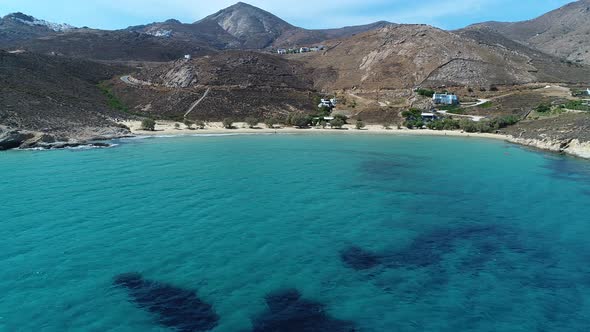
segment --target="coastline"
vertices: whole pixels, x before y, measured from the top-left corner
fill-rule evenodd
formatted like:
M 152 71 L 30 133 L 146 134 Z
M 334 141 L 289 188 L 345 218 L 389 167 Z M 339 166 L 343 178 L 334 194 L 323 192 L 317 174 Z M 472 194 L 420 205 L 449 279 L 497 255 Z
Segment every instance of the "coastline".
M 357 135 L 368 135 L 372 134 L 387 135 L 430 136 L 439 136 L 473 138 L 480 138 L 500 140 L 545 151 L 565 154 L 579 158 L 590 159 L 590 142 L 581 142 L 576 139 L 570 140 L 546 139 L 524 139 L 505 134 L 479 133 L 469 133 L 460 131 L 436 130 L 424 129 L 416 130 L 391 128 L 386 130 L 380 125 L 368 125 L 360 130 L 353 125 L 346 125 L 341 129 L 329 129 L 315 128 L 299 129 L 291 127 L 275 128 L 267 128 L 262 124 L 257 129 L 247 128 L 243 122 L 236 122 L 233 129 L 225 129 L 220 122 L 209 122 L 204 129 L 188 129 L 181 123 L 179 130 L 174 127 L 177 122 L 169 121 L 157 121 L 156 131 L 149 131 L 141 130 L 141 121 L 123 121 L 119 123 L 129 127 L 132 135 L 139 136 L 178 136 L 244 134 L 334 134 Z
M 362 129 L 356 129 L 354 125 L 346 125 L 341 129 L 332 129 L 312 128 L 300 129 L 291 127 L 275 128 L 267 128 L 262 124 L 256 128 L 246 128 L 244 123 L 238 122 L 234 123 L 234 129 L 227 129 L 223 128 L 221 123 L 215 122 L 208 123 L 205 129 L 188 129 L 182 124 L 180 129 L 173 128 L 176 122 L 164 121 L 157 121 L 155 131 L 149 131 L 141 130 L 141 121 L 122 121 L 118 123 L 124 125 L 130 128 L 131 134 L 138 136 L 190 136 L 194 135 L 219 134 L 313 134 L 349 134 L 353 135 L 374 134 L 406 135 L 419 136 L 439 136 L 462 137 L 487 138 L 501 140 L 510 140 L 511 136 L 501 134 L 479 133 L 469 133 L 457 131 L 442 131 L 426 129 L 417 130 L 390 128 L 392 129 L 385 129 L 380 125 L 368 125 Z

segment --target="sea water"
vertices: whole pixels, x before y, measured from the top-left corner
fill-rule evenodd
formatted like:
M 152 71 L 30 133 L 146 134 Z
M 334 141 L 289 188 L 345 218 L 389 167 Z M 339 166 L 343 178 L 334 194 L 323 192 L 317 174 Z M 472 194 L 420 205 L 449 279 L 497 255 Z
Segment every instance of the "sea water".
M 168 331 L 149 310 L 136 304 L 125 290 L 113 284 L 113 277 L 135 271 L 145 278 L 195 292 L 202 301 L 210 304 L 220 319 L 213 331 L 248 331 L 254 329 L 258 317 L 268 311 L 267 295 L 285 289 L 296 289 L 304 299 L 320 304 L 330 318 L 352 322 L 358 331 L 589 331 L 590 319 L 590 162 L 522 148 L 499 141 L 467 138 L 342 135 L 265 135 L 249 136 L 164 138 L 120 141 L 115 148 L 77 151 L 14 151 L 0 153 L 0 331 Z

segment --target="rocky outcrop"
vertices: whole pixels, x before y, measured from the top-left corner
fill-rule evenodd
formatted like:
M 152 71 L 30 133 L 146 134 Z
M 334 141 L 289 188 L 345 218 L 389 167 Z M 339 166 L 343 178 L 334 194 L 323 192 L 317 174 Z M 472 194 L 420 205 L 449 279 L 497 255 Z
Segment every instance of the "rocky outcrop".
M 0 129 L 0 150 L 7 150 L 11 149 L 18 148 L 22 145 L 29 140 L 34 138 L 37 135 L 33 132 L 16 130 L 4 130 Z
M 516 138 L 512 137 L 507 140 L 513 143 L 559 153 L 563 153 L 574 156 L 583 158 L 590 159 L 590 142 L 584 142 L 577 139 L 555 139 L 547 138 L 543 139 L 523 138 Z
M 116 128 L 109 130 L 102 128 L 99 130 L 86 129 L 75 133 L 70 133 L 66 136 L 25 130 L 13 129 L 0 126 L 0 151 L 15 149 L 58 149 L 84 147 L 95 148 L 100 148 L 113 146 L 111 144 L 103 142 L 96 142 L 102 140 L 109 140 L 115 138 L 128 136 L 129 131 L 122 128 Z

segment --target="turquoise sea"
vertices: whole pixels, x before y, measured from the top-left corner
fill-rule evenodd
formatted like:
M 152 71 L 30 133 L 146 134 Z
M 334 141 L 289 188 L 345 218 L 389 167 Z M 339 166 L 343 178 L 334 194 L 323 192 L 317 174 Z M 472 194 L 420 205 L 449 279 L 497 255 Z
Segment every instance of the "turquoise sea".
M 196 304 L 211 331 L 588 331 L 590 327 L 590 161 L 526 149 L 500 141 L 465 138 L 358 135 L 255 135 L 251 136 L 211 136 L 123 140 L 110 149 L 47 151 L 13 151 L 0 153 L 0 331 L 189 331 L 177 322 L 188 317 L 180 308 Z M 168 301 L 178 307 L 163 308 L 156 292 L 193 295 L 194 301 Z M 112 280 L 124 273 L 138 273 L 144 291 Z

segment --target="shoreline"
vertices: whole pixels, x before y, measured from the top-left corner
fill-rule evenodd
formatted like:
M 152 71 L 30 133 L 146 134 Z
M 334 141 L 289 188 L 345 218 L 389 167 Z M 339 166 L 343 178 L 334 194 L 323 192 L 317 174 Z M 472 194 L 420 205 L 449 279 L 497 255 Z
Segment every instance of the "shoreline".
M 478 138 L 500 140 L 514 144 L 550 152 L 563 154 L 584 159 L 590 159 L 590 142 L 581 142 L 576 139 L 566 141 L 546 139 L 524 139 L 505 134 L 479 133 L 470 133 L 459 131 L 420 129 L 399 129 L 395 128 L 385 129 L 380 125 L 368 125 L 360 130 L 353 125 L 346 125 L 341 129 L 325 129 L 312 127 L 305 129 L 299 129 L 291 127 L 273 128 L 266 128 L 263 124 L 258 128 L 246 128 L 244 123 L 236 122 L 233 129 L 224 129 L 221 123 L 215 122 L 208 123 L 205 129 L 188 129 L 182 124 L 179 130 L 173 126 L 178 122 L 168 121 L 156 121 L 156 131 L 145 131 L 140 129 L 141 121 L 123 121 L 118 123 L 129 126 L 132 135 L 143 137 L 174 137 L 206 135 L 231 135 L 280 134 L 333 134 L 356 135 L 369 135 L 428 136 L 474 138 Z
M 205 129 L 186 129 L 186 126 L 181 124 L 181 129 L 174 128 L 175 122 L 161 121 L 156 121 L 156 131 L 146 131 L 140 129 L 141 121 L 123 121 L 118 123 L 129 127 L 132 135 L 137 136 L 180 136 L 235 134 L 349 134 L 353 135 L 382 134 L 397 135 L 430 136 L 467 137 L 480 138 L 486 138 L 507 141 L 513 137 L 501 134 L 481 133 L 469 133 L 457 131 L 442 131 L 426 129 L 415 130 L 413 129 L 396 129 L 398 128 L 385 129 L 380 125 L 368 125 L 362 129 L 356 129 L 354 125 L 346 125 L 341 129 L 325 129 L 313 127 L 302 129 L 292 127 L 272 128 L 267 128 L 263 125 L 257 128 L 243 128 L 241 122 L 236 122 L 233 129 L 226 129 L 222 127 L 221 123 L 209 123 Z

